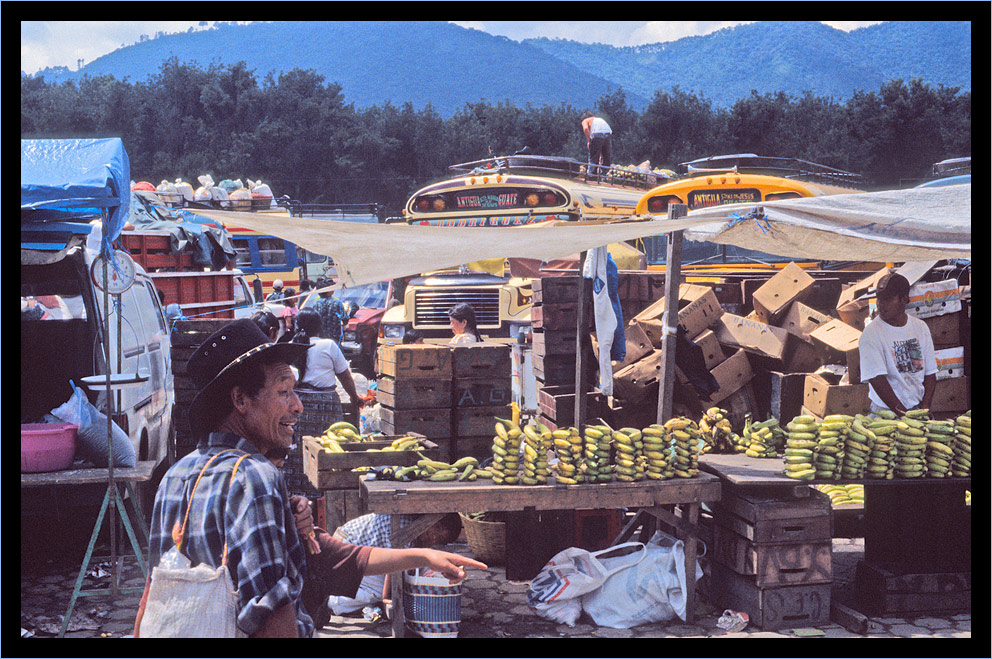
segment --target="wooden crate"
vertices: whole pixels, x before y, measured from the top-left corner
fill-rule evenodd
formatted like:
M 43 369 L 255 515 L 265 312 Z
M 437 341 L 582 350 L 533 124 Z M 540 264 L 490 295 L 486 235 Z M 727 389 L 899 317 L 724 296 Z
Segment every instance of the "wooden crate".
M 335 529 L 349 521 L 367 513 L 357 488 L 324 491 L 324 528 L 332 535 Z
M 380 373 L 397 379 L 422 378 L 440 379 L 452 377 L 452 359 L 450 347 L 427 344 L 409 344 L 404 345 L 380 346 L 378 355 Z
M 578 301 L 573 302 L 550 304 L 545 303 L 531 307 L 531 321 L 534 328 L 549 330 L 575 330 L 578 324 Z
M 713 539 L 712 550 L 708 555 L 741 575 L 754 576 L 756 586 L 762 587 L 798 584 L 832 583 L 832 539 L 815 542 L 755 543 L 716 523 L 713 528 Z
M 550 303 L 576 302 L 579 296 L 581 280 L 580 276 L 565 276 L 561 277 L 544 277 L 533 281 L 533 301 L 536 306 Z
M 545 380 L 557 382 L 566 381 L 574 381 L 576 366 L 576 357 L 574 353 L 570 355 L 553 355 L 545 356 L 533 354 L 532 361 L 534 370 L 543 374 Z
M 423 451 L 378 451 L 368 452 L 370 448 L 380 449 L 387 447 L 400 436 L 385 436 L 375 441 L 340 443 L 345 453 L 327 453 L 322 449 L 318 440 L 308 436 L 303 438 L 303 451 L 304 471 L 311 484 L 318 489 L 334 489 L 357 488 L 361 472 L 350 471 L 356 467 L 399 466 L 414 466 L 421 457 L 419 453 L 430 459 L 438 458 L 439 453 L 437 444 L 416 433 L 408 433 L 418 439 Z
M 830 618 L 831 583 L 792 585 L 765 588 L 756 585 L 754 577 L 741 575 L 713 560 L 709 577 L 708 599 L 717 609 L 729 609 L 746 612 L 752 624 L 769 631 L 791 628 L 809 627 L 828 622 Z
M 532 336 L 532 348 L 534 356 L 570 355 L 574 357 L 576 350 L 576 344 L 577 335 L 574 328 L 561 330 L 541 329 L 535 329 Z
M 855 591 L 859 610 L 868 615 L 879 616 L 928 615 L 948 614 L 952 612 L 967 612 L 971 610 L 971 572 L 927 574 L 897 574 L 861 560 L 856 567 L 855 580 Z
M 541 413 L 558 424 L 568 427 L 573 425 L 576 394 L 574 385 L 542 386 L 537 390 L 538 396 L 538 406 Z M 606 407 L 604 398 L 600 391 L 587 391 L 586 396 L 586 403 L 587 417 L 605 415 Z
M 400 379 L 384 376 L 379 378 L 376 396 L 377 401 L 384 406 L 394 409 L 412 409 L 441 408 L 450 406 L 452 399 L 452 381 L 447 378 L 432 379 L 426 378 Z
M 508 406 L 512 400 L 511 382 L 509 378 L 477 378 L 457 378 L 451 383 L 452 395 L 450 399 L 452 406 L 456 408 L 467 407 L 479 407 Z
M 460 378 L 485 377 L 492 379 L 509 378 L 511 374 L 511 350 L 508 344 L 479 343 L 471 345 L 451 347 L 452 376 L 456 379 Z
M 509 418 L 510 412 L 508 405 L 499 405 L 501 406 L 459 408 L 455 408 L 453 412 L 453 436 L 458 438 L 467 437 L 465 438 L 484 436 L 491 438 L 495 430 L 495 417 Z M 457 449 L 457 440 L 455 444 Z
M 818 542 L 832 539 L 832 511 L 829 497 L 817 490 L 811 490 L 808 497 L 785 499 L 779 496 L 741 493 L 729 490 L 713 508 L 714 523 L 736 533 L 752 543 Z
M 448 458 L 440 458 L 444 460 L 454 461 L 462 457 L 471 456 L 477 458 L 480 462 L 485 459 L 493 456 L 492 450 L 493 442 L 492 433 L 474 437 L 464 437 L 460 436 L 452 439 L 452 449 Z
M 381 405 L 381 432 L 391 435 L 396 435 L 407 432 L 421 434 L 433 440 L 437 438 L 446 438 L 452 436 L 452 412 L 450 407 L 397 410 Z

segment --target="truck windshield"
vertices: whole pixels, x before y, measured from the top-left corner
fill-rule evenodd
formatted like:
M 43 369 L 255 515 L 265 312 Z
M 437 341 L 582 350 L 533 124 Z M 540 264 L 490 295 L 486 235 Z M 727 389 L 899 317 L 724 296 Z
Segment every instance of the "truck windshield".
M 378 282 L 354 287 L 337 289 L 332 296 L 343 302 L 348 301 L 354 302 L 361 308 L 370 308 L 385 309 L 387 301 L 388 282 Z

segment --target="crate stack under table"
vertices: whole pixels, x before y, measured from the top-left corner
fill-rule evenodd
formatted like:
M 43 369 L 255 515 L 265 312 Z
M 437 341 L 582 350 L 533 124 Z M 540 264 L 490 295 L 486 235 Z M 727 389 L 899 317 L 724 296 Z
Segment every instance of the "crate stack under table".
M 381 406 L 381 431 L 388 436 L 409 433 L 420 433 L 439 446 L 440 460 L 447 460 L 451 457 L 453 440 L 452 405 L 452 353 L 450 347 L 426 344 L 382 346 L 379 352 L 380 376 L 377 383 L 377 400 Z
M 553 428 L 574 426 L 575 382 L 579 296 L 581 279 L 577 276 L 562 277 L 544 277 L 533 283 L 534 301 L 531 312 L 533 335 L 532 356 L 537 388 L 540 421 Z M 588 392 L 586 397 L 588 418 L 602 417 L 602 397 L 595 392 Z M 588 365 L 585 372 L 592 373 L 596 370 L 590 349 L 587 353 Z M 592 315 L 591 304 L 586 313 Z
M 495 417 L 510 417 L 511 387 L 511 346 L 504 344 L 480 343 L 451 348 L 452 375 L 451 388 L 452 393 L 451 404 L 452 430 L 450 452 L 452 461 L 467 456 L 483 459 L 491 456 Z
M 787 497 L 775 492 L 747 491 L 724 484 L 722 500 L 713 507 L 712 519 L 706 521 L 711 572 L 708 577 L 709 601 L 718 608 L 747 612 L 753 625 L 769 630 L 810 626 L 829 621 L 832 574 L 832 511 L 829 497 L 811 488 L 808 495 Z

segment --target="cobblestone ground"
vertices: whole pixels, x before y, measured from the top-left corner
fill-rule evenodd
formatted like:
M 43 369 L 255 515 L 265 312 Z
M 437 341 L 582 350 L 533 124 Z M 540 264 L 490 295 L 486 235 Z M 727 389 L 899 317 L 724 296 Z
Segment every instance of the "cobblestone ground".
M 764 631 L 753 626 L 741 632 L 729 633 L 717 627 L 717 620 L 722 612 L 705 601 L 698 603 L 696 623 L 689 625 L 678 621 L 642 625 L 631 629 L 598 628 L 584 613 L 574 628 L 548 621 L 534 614 L 526 605 L 527 582 L 506 581 L 503 567 L 492 567 L 486 572 L 469 572 L 463 591 L 462 618 L 459 635 L 463 638 L 657 638 L 708 637 L 785 638 L 796 637 L 792 630 Z M 41 567 L 29 570 L 22 566 L 21 593 L 21 628 L 33 638 L 55 637 L 65 613 L 78 573 L 78 568 Z M 956 615 L 897 618 L 873 618 L 867 635 L 856 634 L 833 622 L 815 625 L 828 638 L 971 638 L 971 614 Z M 108 596 L 87 596 L 77 600 L 66 637 L 73 638 L 121 637 L 131 633 L 141 592 L 112 598 Z M 389 622 L 371 624 L 357 613 L 349 616 L 333 616 L 328 624 L 316 634 L 317 638 L 383 638 L 392 635 Z M 835 539 L 833 550 L 834 588 L 837 595 L 849 591 L 856 564 L 863 556 L 863 539 Z M 142 588 L 143 580 L 132 556 L 122 573 L 122 587 Z M 108 578 L 87 576 L 83 588 L 106 587 Z M 466 544 L 451 544 L 448 550 L 471 555 Z

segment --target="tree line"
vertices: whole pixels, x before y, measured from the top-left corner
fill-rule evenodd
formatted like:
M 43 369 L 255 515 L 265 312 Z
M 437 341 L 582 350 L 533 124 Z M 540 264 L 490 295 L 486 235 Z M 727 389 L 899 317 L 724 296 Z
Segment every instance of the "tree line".
M 196 176 L 209 172 L 216 181 L 249 177 L 267 182 L 277 196 L 287 195 L 307 203 L 378 202 L 395 215 L 414 190 L 446 175 L 448 165 L 514 153 L 526 145 L 536 154 L 586 159 L 586 147 L 578 119 L 584 109 L 566 104 L 518 107 L 511 103 L 470 102 L 446 119 L 429 105 L 416 111 L 410 103 L 357 108 L 347 102 L 341 86 L 310 70 L 295 70 L 258 79 L 245 63 L 204 67 L 170 59 L 148 80 L 135 82 L 104 76 L 55 83 L 21 73 L 21 138 L 121 137 L 130 159 L 132 178 L 156 183 L 181 177 L 197 188 Z M 613 126 L 613 164 L 637 164 L 648 159 L 653 167 L 674 169 L 678 163 L 713 155 L 741 153 L 798 158 L 865 175 L 874 189 L 889 188 L 929 176 L 932 164 L 945 158 L 971 156 L 971 94 L 956 87 L 932 87 L 919 80 L 893 80 L 876 91 L 860 91 L 843 103 L 807 92 L 800 96 L 752 93 L 726 109 L 716 109 L 705 96 L 676 88 L 657 92 L 642 113 L 630 108 L 622 90 L 601 97 L 594 110 Z

